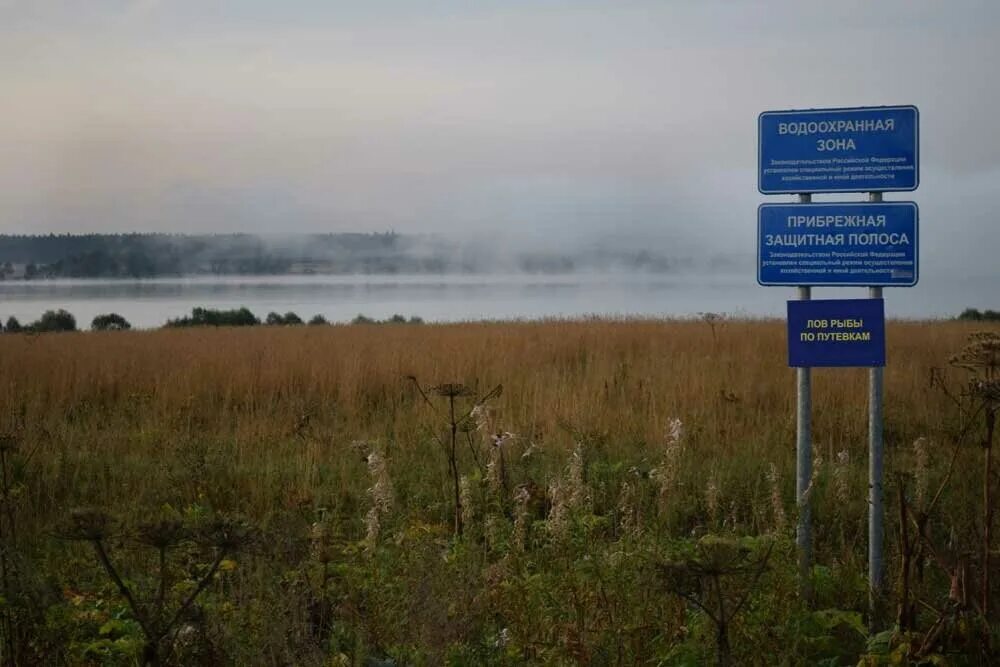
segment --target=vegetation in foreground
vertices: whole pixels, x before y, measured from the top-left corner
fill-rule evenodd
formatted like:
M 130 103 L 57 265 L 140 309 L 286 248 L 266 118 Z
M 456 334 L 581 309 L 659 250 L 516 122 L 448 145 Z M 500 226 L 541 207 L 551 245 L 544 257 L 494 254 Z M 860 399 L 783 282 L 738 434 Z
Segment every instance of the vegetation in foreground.
M 781 322 L 568 322 L 399 327 L 257 327 L 4 337 L 0 342 L 0 492 L 0 637 L 4 664 L 475 665 L 548 664 L 989 664 L 997 658 L 996 547 L 990 532 L 995 475 L 991 468 L 1000 346 L 990 335 L 968 338 L 981 324 L 954 322 L 890 325 L 887 394 L 887 595 L 869 617 L 866 572 L 866 374 L 862 369 L 814 371 L 814 477 L 809 495 L 815 522 L 815 567 L 801 596 L 794 549 L 794 375 L 786 366 Z

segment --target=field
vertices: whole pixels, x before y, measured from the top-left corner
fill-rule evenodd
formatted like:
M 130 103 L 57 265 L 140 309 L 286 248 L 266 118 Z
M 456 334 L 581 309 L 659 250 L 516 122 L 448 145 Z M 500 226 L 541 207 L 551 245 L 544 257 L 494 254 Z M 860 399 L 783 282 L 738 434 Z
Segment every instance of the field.
M 3 440 L 3 664 L 215 664 L 265 665 L 764 664 L 906 664 L 938 658 L 948 664 L 989 664 L 998 628 L 994 610 L 982 609 L 983 463 L 984 413 L 964 411 L 968 371 L 947 364 L 974 332 L 996 324 L 891 322 L 885 380 L 887 594 L 874 618 L 867 616 L 867 371 L 856 369 L 813 371 L 815 566 L 801 595 L 794 546 L 794 372 L 786 367 L 783 323 L 771 321 L 597 321 L 439 325 L 277 327 L 1 336 L 0 341 L 0 430 Z M 907 535 L 900 541 L 900 491 L 904 488 Z M 939 502 L 923 517 L 940 486 Z

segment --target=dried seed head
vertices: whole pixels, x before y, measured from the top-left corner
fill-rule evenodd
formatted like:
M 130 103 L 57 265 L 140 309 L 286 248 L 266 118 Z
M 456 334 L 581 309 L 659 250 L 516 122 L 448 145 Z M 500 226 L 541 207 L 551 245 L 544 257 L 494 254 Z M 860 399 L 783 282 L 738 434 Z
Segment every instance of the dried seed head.
M 444 383 L 430 388 L 429 392 L 439 396 L 451 398 L 460 397 L 468 397 L 474 395 L 474 391 L 465 385 L 460 383 Z
M 238 551 L 250 545 L 256 537 L 256 531 L 246 519 L 238 516 L 217 516 L 201 524 L 193 533 L 193 538 L 198 542 L 204 545 L 213 547 L 227 553 Z
M 189 536 L 187 529 L 179 519 L 171 518 L 167 518 L 156 521 L 140 524 L 136 530 L 136 539 L 141 543 L 160 549 L 170 548 L 178 544 Z
M 98 541 L 106 539 L 111 533 L 114 522 L 110 515 L 102 510 L 94 508 L 75 508 L 69 512 L 67 524 L 61 531 L 62 535 L 65 539 L 85 541 Z

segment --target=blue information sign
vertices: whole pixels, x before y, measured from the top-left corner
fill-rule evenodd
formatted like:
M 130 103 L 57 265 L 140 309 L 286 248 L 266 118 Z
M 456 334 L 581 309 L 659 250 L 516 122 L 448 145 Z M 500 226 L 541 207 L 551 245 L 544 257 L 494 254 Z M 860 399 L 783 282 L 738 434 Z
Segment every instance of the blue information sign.
M 762 204 L 758 209 L 758 281 L 760 285 L 813 286 L 914 286 L 918 280 L 918 209 L 914 202 L 787 204 Z
M 796 367 L 880 367 L 885 365 L 885 340 L 884 301 L 880 299 L 841 299 L 837 300 L 811 300 L 789 301 L 787 310 L 789 366 Z
M 915 106 L 897 106 L 795 111 L 774 111 L 761 113 L 758 120 L 758 190 L 764 194 L 838 192 L 911 191 L 919 185 L 919 113 Z

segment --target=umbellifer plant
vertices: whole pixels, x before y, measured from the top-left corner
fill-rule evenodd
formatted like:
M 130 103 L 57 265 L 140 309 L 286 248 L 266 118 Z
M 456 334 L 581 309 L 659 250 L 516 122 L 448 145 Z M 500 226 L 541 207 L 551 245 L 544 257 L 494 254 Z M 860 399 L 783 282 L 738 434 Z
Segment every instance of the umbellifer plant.
M 485 405 L 489 400 L 499 397 L 502 392 L 502 385 L 498 385 L 481 397 L 477 398 L 474 390 L 463 384 L 455 383 L 448 383 L 435 386 L 425 391 L 415 376 L 408 376 L 424 401 L 435 413 L 445 421 L 448 430 L 445 439 L 432 431 L 431 436 L 445 454 L 451 479 L 454 511 L 453 518 L 453 528 L 455 536 L 461 536 L 463 531 L 462 509 L 458 455 L 459 432 L 465 432 L 465 427 L 473 421 L 476 408 Z M 447 411 L 443 415 L 427 394 L 435 395 L 447 401 Z M 464 399 L 465 404 L 460 403 Z
M 79 508 L 71 511 L 60 536 L 65 539 L 86 542 L 92 546 L 98 562 L 130 609 L 143 634 L 144 644 L 141 660 L 143 665 L 158 666 L 172 645 L 182 620 L 200 595 L 211 582 L 224 560 L 246 546 L 253 539 L 253 531 L 245 521 L 237 518 L 221 517 L 193 524 L 172 515 L 136 526 L 132 535 L 136 542 L 157 551 L 158 563 L 155 589 L 143 601 L 135 587 L 124 580 L 120 567 L 113 563 L 108 542 L 117 529 L 116 521 L 105 511 L 89 508 Z M 171 600 L 168 594 L 170 576 L 169 553 L 186 542 L 208 550 L 208 566 L 193 580 L 193 586 L 181 599 Z

